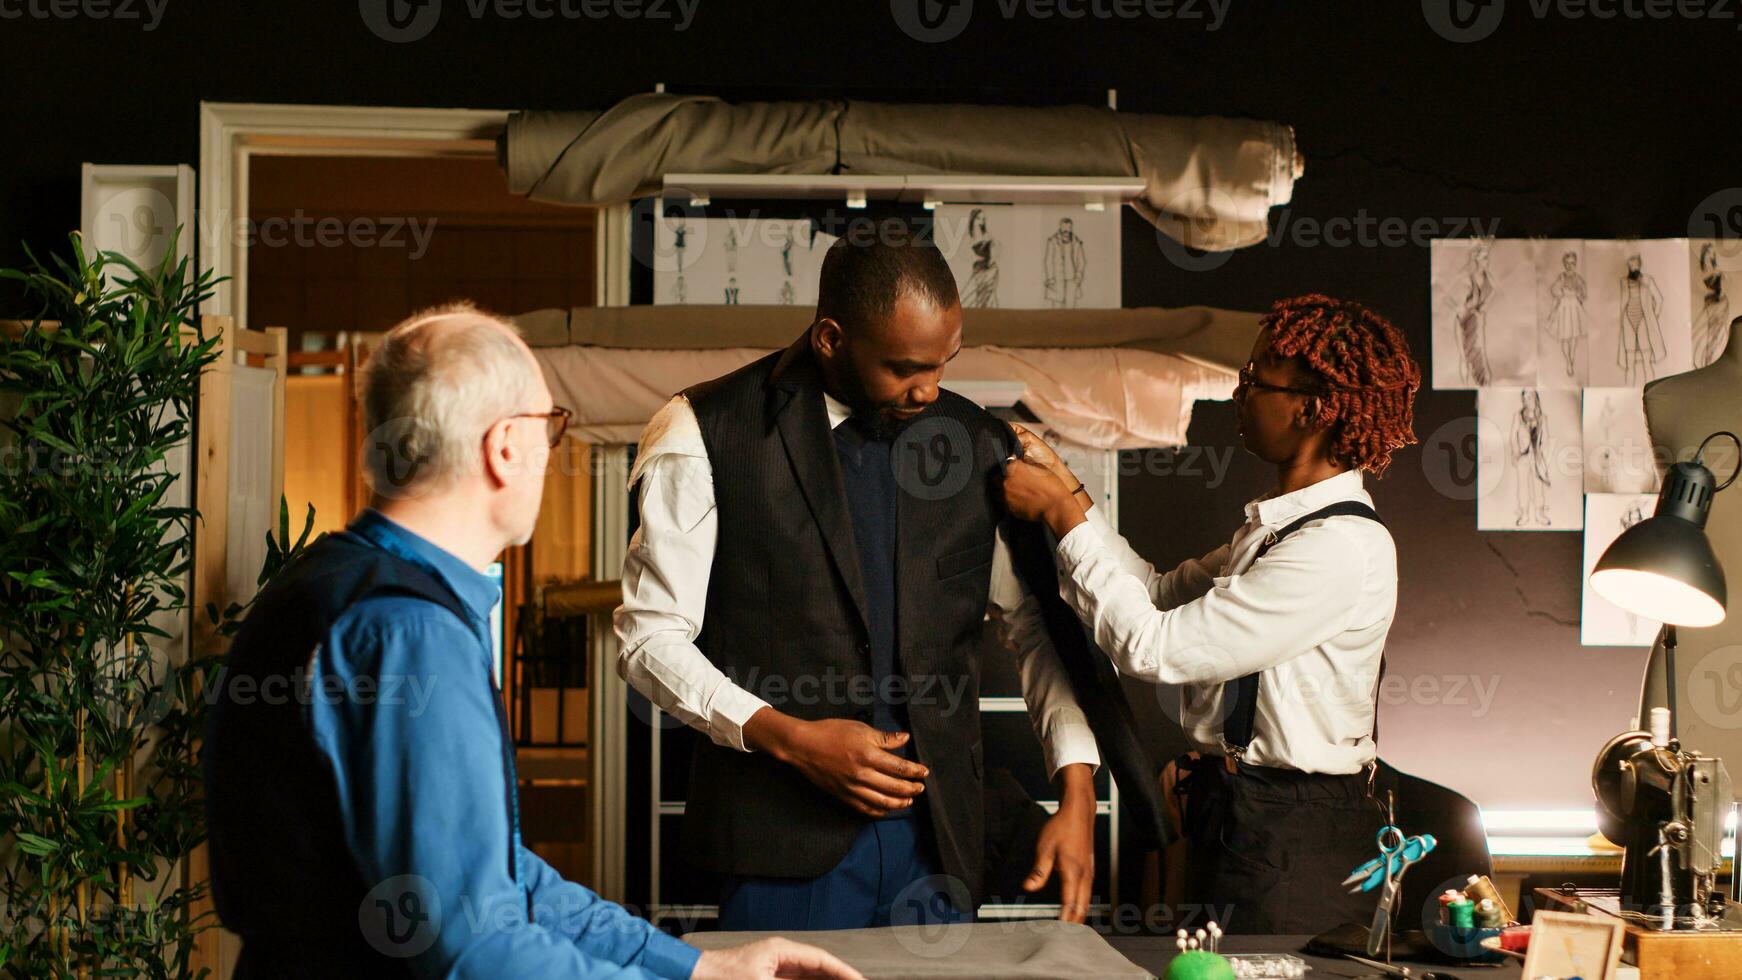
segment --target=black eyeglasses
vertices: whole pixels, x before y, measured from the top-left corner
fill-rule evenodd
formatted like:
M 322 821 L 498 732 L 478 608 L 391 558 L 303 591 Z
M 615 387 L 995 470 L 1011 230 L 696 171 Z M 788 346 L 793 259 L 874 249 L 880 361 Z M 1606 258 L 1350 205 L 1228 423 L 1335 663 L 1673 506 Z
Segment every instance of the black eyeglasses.
M 553 450 L 558 447 L 565 433 L 572 415 L 572 410 L 558 406 L 546 413 L 518 413 L 505 417 L 505 419 L 524 418 L 542 418 L 546 420 L 549 446 Z
M 1285 392 L 1309 396 L 1318 395 L 1319 391 L 1304 388 L 1270 384 L 1256 379 L 1255 374 L 1255 366 L 1249 361 L 1238 373 L 1238 382 L 1236 391 L 1249 390 Z

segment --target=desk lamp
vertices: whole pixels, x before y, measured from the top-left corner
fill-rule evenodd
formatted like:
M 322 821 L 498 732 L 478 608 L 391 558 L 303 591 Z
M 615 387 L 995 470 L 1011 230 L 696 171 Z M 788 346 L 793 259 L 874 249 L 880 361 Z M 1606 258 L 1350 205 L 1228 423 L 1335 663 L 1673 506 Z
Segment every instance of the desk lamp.
M 1666 474 L 1654 515 L 1623 532 L 1602 555 L 1590 578 L 1596 593 L 1628 612 L 1664 623 L 1663 642 L 1668 707 L 1651 709 L 1651 732 L 1626 732 L 1608 741 L 1593 766 L 1593 787 L 1599 806 L 1599 827 L 1607 838 L 1624 848 L 1621 894 L 1623 914 L 1650 929 L 1711 929 L 1726 918 L 1725 902 L 1715 887 L 1724 819 L 1732 809 L 1731 785 L 1722 761 L 1682 750 L 1675 736 L 1675 654 L 1677 625 L 1704 627 L 1719 624 L 1726 616 L 1727 593 L 1725 575 L 1705 532 L 1713 496 L 1735 482 L 1735 472 L 1721 485 L 1702 461 L 1704 450 L 1715 438 L 1729 437 L 1742 453 L 1742 442 L 1731 432 L 1718 432 L 1704 439 L 1692 462 L 1673 464 Z

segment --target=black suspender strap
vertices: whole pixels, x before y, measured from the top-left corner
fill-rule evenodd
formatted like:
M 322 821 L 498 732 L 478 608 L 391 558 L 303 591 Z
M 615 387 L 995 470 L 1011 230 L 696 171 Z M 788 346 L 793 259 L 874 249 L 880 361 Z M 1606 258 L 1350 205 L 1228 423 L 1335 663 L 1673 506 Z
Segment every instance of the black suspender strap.
M 1225 723 L 1222 737 L 1224 748 L 1237 757 L 1253 740 L 1260 683 L 1260 673 L 1254 673 L 1223 683 L 1221 704 L 1234 706 Z M 1254 564 L 1262 559 L 1272 546 L 1310 522 L 1334 516 L 1356 516 L 1384 524 L 1374 508 L 1357 501 L 1347 500 L 1334 503 L 1299 518 L 1271 534 L 1255 553 Z M 1377 739 L 1377 703 L 1375 703 L 1374 739 Z M 1384 673 L 1384 662 L 1382 654 L 1380 669 L 1381 681 Z

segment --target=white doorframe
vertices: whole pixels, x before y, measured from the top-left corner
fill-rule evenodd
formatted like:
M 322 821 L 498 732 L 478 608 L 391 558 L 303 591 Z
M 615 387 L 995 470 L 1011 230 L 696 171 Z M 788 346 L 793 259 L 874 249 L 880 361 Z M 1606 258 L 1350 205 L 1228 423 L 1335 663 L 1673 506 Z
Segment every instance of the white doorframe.
M 255 155 L 462 157 L 495 157 L 495 138 L 507 122 L 509 110 L 445 108 L 412 108 L 201 102 L 198 213 L 199 268 L 211 268 L 222 281 L 202 312 L 232 315 L 239 326 L 247 327 L 248 163 Z M 590 867 L 596 890 L 608 899 L 621 900 L 624 878 L 624 799 L 626 685 L 614 670 L 613 636 L 595 644 L 591 682 L 597 710 L 589 746 L 590 829 L 596 832 Z M 596 227 L 596 301 L 600 306 L 629 304 L 629 207 L 621 205 L 600 210 Z M 595 488 L 594 570 L 608 579 L 616 577 L 626 543 L 627 489 L 619 471 L 607 465 Z M 621 459 L 624 447 L 600 447 L 598 457 Z
M 201 268 L 212 268 L 222 280 L 203 312 L 233 315 L 238 326 L 247 327 L 248 163 L 254 155 L 434 156 L 493 157 L 494 138 L 507 122 L 508 110 L 326 106 L 200 102 L 201 119 L 198 215 Z

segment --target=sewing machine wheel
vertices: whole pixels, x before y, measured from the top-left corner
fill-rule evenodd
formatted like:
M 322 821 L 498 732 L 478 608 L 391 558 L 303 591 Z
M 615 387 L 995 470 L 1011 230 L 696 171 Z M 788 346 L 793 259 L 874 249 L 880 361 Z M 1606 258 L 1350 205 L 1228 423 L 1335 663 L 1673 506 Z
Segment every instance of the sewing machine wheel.
M 1630 731 L 1618 735 L 1609 740 L 1595 758 L 1592 773 L 1592 786 L 1598 805 L 1598 823 L 1600 832 L 1613 843 L 1624 847 L 1624 823 L 1633 813 L 1637 790 L 1637 771 L 1630 760 L 1651 749 L 1651 736 L 1645 731 Z

